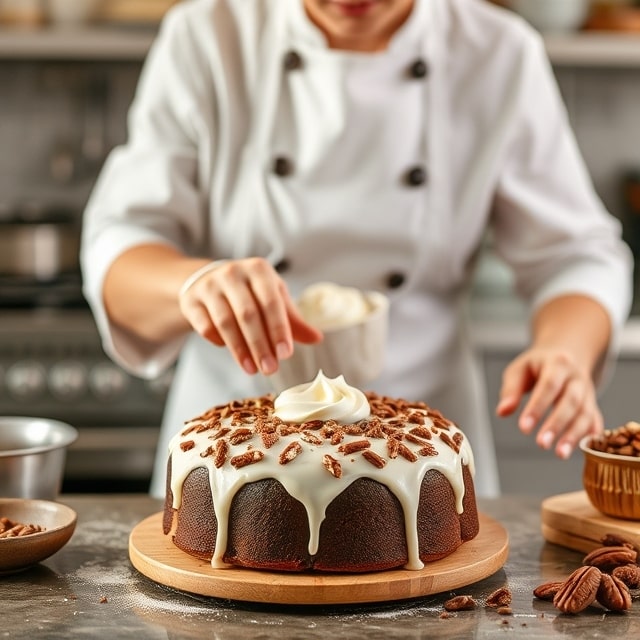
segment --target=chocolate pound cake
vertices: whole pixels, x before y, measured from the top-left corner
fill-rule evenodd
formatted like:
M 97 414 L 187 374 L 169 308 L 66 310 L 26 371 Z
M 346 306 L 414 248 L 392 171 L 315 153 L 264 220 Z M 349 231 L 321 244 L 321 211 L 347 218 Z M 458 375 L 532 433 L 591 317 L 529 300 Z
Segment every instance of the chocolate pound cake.
M 478 517 L 473 485 L 473 455 L 466 436 L 452 423 L 423 403 L 365 394 L 347 385 L 342 377 L 327 379 L 320 372 L 313 382 L 286 390 L 275 399 L 271 396 L 251 398 L 215 407 L 189 423 L 170 443 L 163 528 L 179 549 L 199 558 L 210 560 L 214 569 L 235 566 L 282 571 L 368 572 L 395 568 L 420 569 L 424 564 L 447 556 L 478 533 Z

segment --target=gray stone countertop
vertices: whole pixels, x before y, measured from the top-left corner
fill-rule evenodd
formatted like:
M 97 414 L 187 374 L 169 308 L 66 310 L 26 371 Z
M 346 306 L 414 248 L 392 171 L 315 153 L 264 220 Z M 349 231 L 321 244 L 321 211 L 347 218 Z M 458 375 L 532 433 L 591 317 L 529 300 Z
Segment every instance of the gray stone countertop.
M 455 593 L 447 592 L 418 599 L 362 606 L 323 608 L 245 604 L 187 594 L 159 585 L 137 572 L 128 559 L 128 539 L 132 528 L 147 516 L 161 510 L 161 503 L 146 496 L 62 496 L 59 500 L 77 510 L 77 529 L 67 546 L 41 564 L 19 573 L 0 577 L 0 638 L 45 638 L 50 640 L 74 638 L 167 638 L 172 639 L 213 638 L 218 640 L 259 639 L 408 639 L 524 638 L 528 639 L 640 637 L 640 595 L 636 591 L 631 611 L 615 615 L 595 606 L 577 615 L 560 614 L 551 603 L 535 599 L 531 591 L 542 582 L 563 579 L 581 564 L 582 554 L 545 542 L 540 532 L 540 499 L 514 496 L 478 501 L 482 511 L 504 525 L 510 535 L 510 554 L 505 566 L 491 577 L 454 592 L 475 596 L 479 607 L 442 620 L 443 603 Z M 504 616 L 484 606 L 484 598 L 503 585 L 513 591 L 512 615 Z

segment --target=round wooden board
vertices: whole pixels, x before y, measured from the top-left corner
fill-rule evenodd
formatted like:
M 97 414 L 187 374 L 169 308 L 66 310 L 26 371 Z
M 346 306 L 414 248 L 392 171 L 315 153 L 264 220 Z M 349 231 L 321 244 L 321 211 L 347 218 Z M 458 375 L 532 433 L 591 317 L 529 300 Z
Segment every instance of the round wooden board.
M 237 568 L 214 570 L 207 561 L 199 560 L 181 551 L 162 532 L 162 513 L 157 513 L 147 518 L 133 528 L 129 542 L 129 556 L 134 567 L 147 577 L 163 585 L 199 595 L 250 602 L 303 605 L 334 604 L 352 604 L 403 600 L 437 593 L 466 586 L 489 576 L 501 569 L 508 555 L 508 534 L 501 524 L 480 513 L 480 530 L 476 538 L 463 544 L 456 552 L 441 560 L 427 564 L 423 570 L 413 571 L 404 569 L 362 574 L 280 573 Z

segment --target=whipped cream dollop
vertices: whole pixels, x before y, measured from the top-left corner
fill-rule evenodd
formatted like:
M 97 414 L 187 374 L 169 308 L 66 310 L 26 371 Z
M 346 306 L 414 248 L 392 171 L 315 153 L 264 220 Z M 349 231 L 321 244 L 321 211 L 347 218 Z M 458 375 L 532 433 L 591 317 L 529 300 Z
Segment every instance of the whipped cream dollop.
M 311 324 L 321 330 L 325 330 L 355 324 L 362 321 L 372 312 L 373 308 L 366 295 L 357 288 L 340 286 L 329 282 L 320 282 L 306 288 L 297 301 L 297 305 L 304 318 Z
M 368 418 L 371 413 L 368 401 L 364 393 L 357 389 L 348 385 L 342 375 L 332 379 L 326 377 L 321 369 L 312 382 L 298 385 L 285 390 L 278 395 L 274 402 L 274 415 L 286 422 L 301 423 L 312 420 L 328 420 L 332 419 L 344 424 L 350 424 Z

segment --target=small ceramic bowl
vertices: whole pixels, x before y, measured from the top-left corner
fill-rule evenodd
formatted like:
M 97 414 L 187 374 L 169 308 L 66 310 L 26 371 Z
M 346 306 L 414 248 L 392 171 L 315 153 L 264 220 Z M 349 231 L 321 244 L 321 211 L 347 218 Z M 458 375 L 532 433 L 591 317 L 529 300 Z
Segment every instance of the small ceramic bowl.
M 594 507 L 603 514 L 617 518 L 632 520 L 640 520 L 640 457 L 600 451 L 592 447 L 594 436 L 590 435 L 583 438 L 580 443 L 580 448 L 584 454 L 583 485 L 589 499 Z
M 0 538 L 0 574 L 11 573 L 23 570 L 51 556 L 63 547 L 71 537 L 74 532 L 77 518 L 74 510 L 67 506 L 60 503 L 43 500 L 8 499 L 0 498 L 0 518 L 7 518 L 14 523 L 37 525 L 44 527 L 43 531 L 17 537 Z

